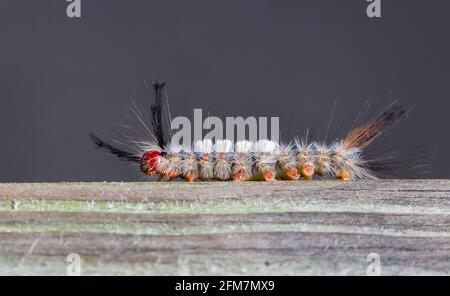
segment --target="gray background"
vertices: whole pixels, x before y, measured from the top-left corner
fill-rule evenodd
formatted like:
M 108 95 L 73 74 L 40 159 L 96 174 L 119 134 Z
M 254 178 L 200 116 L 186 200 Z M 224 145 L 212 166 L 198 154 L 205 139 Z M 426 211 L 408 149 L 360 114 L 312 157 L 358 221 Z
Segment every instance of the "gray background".
M 140 91 L 143 79 L 152 80 L 155 76 L 167 81 L 173 115 L 192 115 L 192 107 L 201 107 L 212 115 L 225 116 L 280 116 L 282 128 L 286 129 L 289 116 L 293 116 L 291 135 L 300 134 L 323 109 L 336 101 L 337 105 L 332 127 L 343 119 L 353 117 L 368 99 L 374 105 L 396 99 L 414 108 L 409 119 L 384 136 L 384 141 L 393 146 L 412 147 L 425 145 L 434 148 L 429 162 L 433 168 L 432 177 L 450 177 L 450 141 L 448 136 L 450 81 L 450 1 L 382 0 L 382 19 L 370 19 L 365 15 L 366 0 L 309 0 L 305 1 L 231 0 L 210 1 L 82 0 L 82 19 L 68 19 L 65 13 L 67 2 L 63 0 L 0 0 L 0 134 L 0 182 L 45 181 L 140 180 L 140 174 L 129 166 L 94 149 L 87 136 L 90 131 L 101 132 L 120 125 L 133 88 Z M 326 126 L 327 110 L 320 123 Z

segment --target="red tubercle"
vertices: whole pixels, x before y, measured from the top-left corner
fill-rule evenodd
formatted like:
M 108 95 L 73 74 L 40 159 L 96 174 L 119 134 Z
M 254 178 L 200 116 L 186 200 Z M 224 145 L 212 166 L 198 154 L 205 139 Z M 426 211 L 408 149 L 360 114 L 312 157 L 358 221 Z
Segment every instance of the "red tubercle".
M 233 177 L 233 180 L 238 182 L 243 181 L 245 180 L 246 176 L 245 172 L 243 170 L 239 170 Z
M 140 164 L 140 168 L 143 173 L 149 176 L 153 175 L 157 173 L 157 170 L 158 160 L 161 155 L 161 152 L 156 150 L 153 150 L 146 152 L 141 158 Z
M 287 176 L 289 180 L 298 180 L 300 177 L 296 168 L 291 168 L 293 169 L 289 169 L 287 173 Z
M 263 176 L 264 180 L 267 181 L 274 181 L 275 179 L 275 173 L 271 171 L 269 171 L 263 174 Z
M 306 164 L 302 166 L 300 172 L 302 177 L 306 180 L 312 180 L 313 176 L 315 172 L 315 170 L 314 166 L 309 164 Z

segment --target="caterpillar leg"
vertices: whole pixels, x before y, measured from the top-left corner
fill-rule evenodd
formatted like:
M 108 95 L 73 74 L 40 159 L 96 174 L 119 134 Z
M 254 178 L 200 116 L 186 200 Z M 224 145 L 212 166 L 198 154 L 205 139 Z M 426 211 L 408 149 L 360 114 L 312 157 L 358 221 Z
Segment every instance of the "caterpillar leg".
M 237 161 L 232 164 L 232 179 L 237 182 L 246 181 L 251 179 L 251 167 L 245 162 L 247 161 L 240 159 L 242 160 Z
M 239 182 L 241 181 L 245 181 L 246 179 L 246 173 L 242 170 L 238 170 L 238 172 L 233 175 L 233 181 Z
M 177 178 L 178 177 L 178 173 L 174 171 L 170 171 L 167 176 L 168 177 L 168 181 L 170 182 Z
M 302 165 L 299 172 L 301 175 L 305 180 L 312 180 L 315 172 L 315 169 L 313 165 L 311 164 L 306 164 Z
M 348 181 L 353 179 L 353 178 L 352 174 L 348 171 L 344 170 L 341 169 L 336 176 L 337 179 L 344 181 Z
M 287 163 L 287 164 L 280 161 L 279 161 L 276 166 L 277 176 L 278 179 L 287 180 L 298 180 L 300 177 L 300 175 L 295 165 Z
M 285 174 L 285 179 L 288 180 L 299 180 L 300 176 L 298 173 L 298 170 L 294 167 L 289 169 L 288 169 Z
M 254 166 L 254 172 L 255 180 L 264 181 L 275 181 L 276 179 L 276 173 L 275 168 L 274 168 L 270 165 L 266 163 L 256 163 Z
M 184 177 L 185 181 L 190 183 L 195 181 L 196 177 L 195 175 L 188 175 Z

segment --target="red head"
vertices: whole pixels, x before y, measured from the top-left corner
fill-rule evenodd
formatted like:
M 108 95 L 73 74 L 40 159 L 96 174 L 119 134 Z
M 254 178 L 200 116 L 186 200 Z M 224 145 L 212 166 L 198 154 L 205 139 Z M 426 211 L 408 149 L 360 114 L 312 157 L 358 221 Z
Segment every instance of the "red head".
M 161 155 L 160 151 L 154 150 L 152 150 L 145 153 L 144 154 L 141 159 L 140 165 L 141 171 L 145 174 L 149 176 L 153 175 L 157 173 L 158 163 L 158 159 Z

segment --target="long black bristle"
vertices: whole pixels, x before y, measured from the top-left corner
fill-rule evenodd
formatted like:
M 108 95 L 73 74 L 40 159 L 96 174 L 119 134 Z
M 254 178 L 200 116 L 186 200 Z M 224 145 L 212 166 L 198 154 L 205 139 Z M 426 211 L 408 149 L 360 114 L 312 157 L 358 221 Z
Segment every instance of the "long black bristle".
M 396 123 L 402 120 L 407 118 L 408 114 L 408 111 L 401 105 L 398 102 L 394 102 L 388 106 L 385 111 L 380 114 L 376 120 L 377 124 L 378 122 L 383 130 L 390 127 Z
M 402 152 L 391 149 L 376 153 L 372 153 L 367 157 L 368 161 L 362 166 L 373 171 L 383 177 L 408 178 L 415 178 L 418 176 L 427 176 L 432 169 L 429 164 L 431 157 L 430 147 L 426 146 L 418 147 L 402 150 Z
M 91 133 L 89 133 L 91 141 L 95 144 L 96 148 L 110 153 L 116 156 L 120 159 L 124 161 L 128 161 L 138 163 L 140 163 L 140 158 L 132 153 L 123 150 L 113 146 L 105 142 L 95 135 Z
M 167 140 L 164 132 L 162 116 L 163 104 L 163 91 L 166 83 L 160 83 L 156 80 L 152 82 L 154 92 L 155 100 L 154 105 L 153 103 L 151 107 L 152 121 L 153 134 L 154 132 L 157 142 L 158 146 L 162 149 L 166 149 Z

